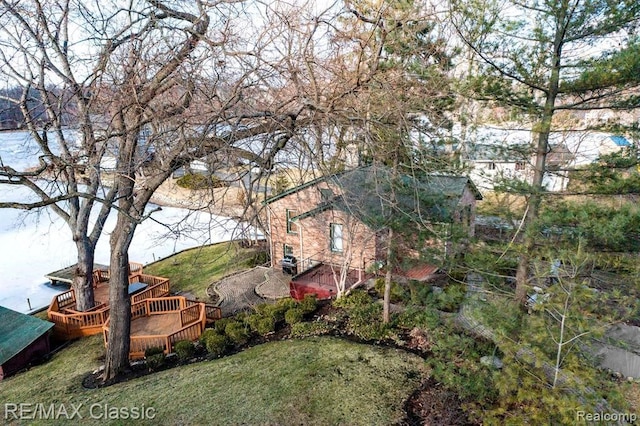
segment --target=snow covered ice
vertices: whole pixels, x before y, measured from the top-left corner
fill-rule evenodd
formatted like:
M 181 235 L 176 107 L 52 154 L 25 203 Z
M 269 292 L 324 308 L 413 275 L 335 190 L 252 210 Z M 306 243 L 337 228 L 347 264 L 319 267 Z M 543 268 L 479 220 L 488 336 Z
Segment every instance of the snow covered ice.
M 46 274 L 75 264 L 77 254 L 69 229 L 62 219 L 48 209 L 30 212 L 13 209 L 0 209 L 0 305 L 25 313 L 30 311 L 28 298 L 33 310 L 47 306 L 53 296 L 61 291 L 47 285 Z M 129 260 L 146 264 L 188 248 L 228 240 L 238 236 L 237 221 L 203 212 L 195 212 L 179 208 L 163 207 L 152 214 L 152 220 L 147 220 L 138 226 L 129 253 Z M 27 132 L 0 132 L 0 156 L 3 163 L 20 170 L 28 166 L 37 164 L 33 142 Z M 114 211 L 108 220 L 97 247 L 95 258 L 96 263 L 109 264 L 109 234 L 115 225 L 116 216 Z M 19 186 L 0 185 L 0 201 L 25 201 L 34 198 L 27 189 Z M 154 210 L 157 206 L 149 205 L 149 209 Z

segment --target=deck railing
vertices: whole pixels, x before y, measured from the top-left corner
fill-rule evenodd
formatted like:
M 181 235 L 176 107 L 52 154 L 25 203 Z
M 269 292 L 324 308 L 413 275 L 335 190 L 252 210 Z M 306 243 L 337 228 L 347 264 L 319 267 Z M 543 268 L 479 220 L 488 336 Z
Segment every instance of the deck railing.
M 98 305 L 89 311 L 83 312 L 75 311 L 76 303 L 75 293 L 72 289 L 58 295 L 53 298 L 48 310 L 48 319 L 55 324 L 54 333 L 58 337 L 66 340 L 99 333 L 108 318 L 109 308 L 105 305 Z M 157 298 L 168 295 L 170 291 L 170 279 L 137 273 L 139 274 L 129 277 L 129 283 L 139 282 L 149 285 L 145 290 L 131 296 L 132 310 L 132 315 L 148 315 L 148 305 L 137 305 L 142 301 L 149 298 Z M 94 275 L 94 285 L 97 280 L 104 282 L 103 278 L 108 277 L 108 271 L 95 270 Z M 142 265 L 131 263 L 130 269 L 141 271 Z M 170 306 L 154 305 L 153 309 L 174 309 Z M 137 309 L 143 310 L 138 314 Z
M 146 299 L 163 297 L 168 295 L 170 291 L 170 284 L 169 279 L 147 275 L 142 274 L 131 277 L 135 280 L 133 282 L 130 278 L 130 284 L 137 282 L 148 284 L 149 286 L 144 290 L 131 296 L 131 303 L 134 304 Z
M 110 277 L 110 270 L 97 269 L 93 271 L 93 275 L 94 287 L 100 283 L 103 282 L 109 281 Z M 131 276 L 139 275 L 143 274 L 143 264 L 136 262 L 129 262 L 128 273 L 131 282 Z
M 344 266 L 327 262 L 314 265 L 313 267 L 305 271 L 304 275 L 300 272 L 299 276 L 294 278 L 294 281 L 308 282 L 328 286 L 335 286 L 337 282 L 340 278 L 341 270 Z M 356 284 L 367 278 L 369 275 L 363 270 L 359 268 L 349 268 L 346 277 L 346 283 L 348 287 Z
M 48 319 L 54 323 L 54 334 L 61 338 L 70 339 L 96 334 L 100 332 L 103 325 L 109 316 L 109 308 L 105 306 L 94 311 L 73 313 L 70 311 L 64 312 L 48 311 Z
M 183 327 L 192 323 L 200 318 L 203 308 L 204 307 L 197 305 L 192 305 L 181 310 L 180 313 L 181 326 Z
M 52 299 L 52 303 L 50 305 L 49 310 L 57 311 L 61 311 L 61 310 L 75 305 L 76 301 L 75 297 L 75 293 L 73 289 L 67 291 L 57 295 Z
M 222 313 L 220 308 L 209 304 L 205 304 L 205 314 L 207 322 L 212 322 L 218 320 L 222 318 Z
M 161 348 L 166 353 L 170 353 L 176 342 L 183 340 L 195 341 L 200 337 L 209 319 L 213 320 L 221 318 L 221 311 L 217 307 L 196 301 L 188 300 L 182 296 L 147 299 L 132 305 L 132 320 L 147 316 L 175 313 L 179 313 L 181 328 L 173 333 L 154 335 L 130 336 L 130 358 L 134 359 L 144 357 L 145 351 L 151 348 Z M 108 345 L 108 336 L 109 322 L 108 318 L 102 327 L 105 345 Z
M 143 265 L 142 263 L 134 262 L 129 262 L 129 275 L 143 274 Z
M 204 305 L 207 323 L 213 322 L 222 318 L 222 312 L 220 307 L 204 302 L 190 299 L 186 299 L 187 306 L 191 306 L 199 304 Z
M 299 260 L 297 264 L 298 268 L 297 274 L 300 274 L 322 263 L 323 263 L 319 258 L 323 257 L 321 251 L 303 259 Z

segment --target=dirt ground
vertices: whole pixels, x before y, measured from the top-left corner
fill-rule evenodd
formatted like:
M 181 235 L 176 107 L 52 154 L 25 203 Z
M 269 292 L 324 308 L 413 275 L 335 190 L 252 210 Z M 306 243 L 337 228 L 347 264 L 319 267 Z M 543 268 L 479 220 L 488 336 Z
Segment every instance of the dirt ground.
M 207 210 L 214 214 L 230 217 L 242 217 L 245 210 L 242 201 L 244 197 L 244 191 L 241 187 L 232 186 L 221 188 L 217 188 L 197 190 L 191 190 L 178 186 L 175 179 L 169 179 L 160 186 L 151 199 L 151 202 L 163 206 L 177 207 L 195 210 Z

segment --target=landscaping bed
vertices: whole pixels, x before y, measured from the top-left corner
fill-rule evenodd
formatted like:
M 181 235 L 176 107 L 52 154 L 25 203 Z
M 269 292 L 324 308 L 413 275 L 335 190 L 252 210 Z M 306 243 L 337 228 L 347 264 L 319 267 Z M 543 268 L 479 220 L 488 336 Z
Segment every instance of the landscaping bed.
M 432 336 L 418 327 L 408 328 L 402 327 L 402 315 L 395 318 L 396 323 L 389 326 L 381 325 L 379 312 L 380 306 L 365 291 L 359 291 L 335 305 L 330 302 L 318 302 L 309 296 L 299 303 L 287 298 L 274 303 L 256 306 L 252 313 L 242 313 L 232 318 L 219 320 L 206 330 L 199 342 L 193 344 L 186 342 L 181 345 L 189 349 L 157 361 L 155 353 L 146 358 L 154 361 L 134 363 L 130 371 L 118 379 L 119 383 L 177 367 L 230 356 L 270 342 L 287 341 L 293 338 L 304 339 L 314 339 L 318 337 L 338 337 L 343 340 L 416 355 L 427 361 L 434 356 Z M 429 421 L 456 419 L 455 424 L 472 424 L 462 409 L 463 400 L 454 391 L 439 384 L 431 374 L 423 374 L 413 378 L 417 380 L 414 392 L 403 402 L 404 414 L 399 423 L 408 425 L 419 424 Z M 116 384 L 102 382 L 99 369 L 83 378 L 83 385 L 88 388 L 99 388 Z M 435 318 L 422 318 L 424 322 Z M 409 311 L 409 315 L 415 315 L 414 311 Z

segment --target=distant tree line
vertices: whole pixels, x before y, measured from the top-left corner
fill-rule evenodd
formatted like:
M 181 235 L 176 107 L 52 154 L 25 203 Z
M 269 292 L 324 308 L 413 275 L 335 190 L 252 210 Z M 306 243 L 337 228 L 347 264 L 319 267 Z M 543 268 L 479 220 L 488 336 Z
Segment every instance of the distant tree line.
M 32 121 L 39 126 L 44 126 L 47 122 L 47 117 L 45 105 L 41 97 L 41 92 L 35 88 L 25 89 L 17 86 L 3 89 L 0 89 L 0 130 L 18 130 L 26 127 L 26 122 L 25 115 L 21 109 L 21 105 L 14 100 L 25 99 L 26 112 Z M 70 93 L 65 93 L 65 89 L 61 88 L 50 87 L 48 90 L 48 95 L 55 98 L 51 104 L 57 109 L 57 113 L 60 117 L 63 125 L 68 126 L 75 124 L 75 109 L 72 104 L 67 101 L 71 98 Z

